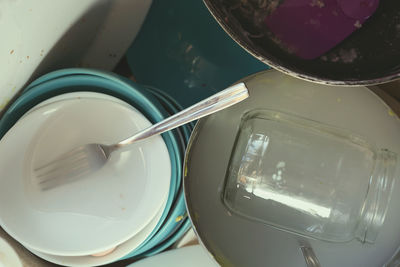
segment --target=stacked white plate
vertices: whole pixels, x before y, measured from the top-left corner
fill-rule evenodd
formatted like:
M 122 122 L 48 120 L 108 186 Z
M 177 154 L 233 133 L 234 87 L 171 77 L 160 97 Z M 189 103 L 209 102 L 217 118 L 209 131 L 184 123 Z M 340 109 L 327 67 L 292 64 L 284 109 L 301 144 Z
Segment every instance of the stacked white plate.
M 162 251 L 182 236 L 190 226 L 186 214 L 181 185 L 181 172 L 183 152 L 189 136 L 190 128 L 182 128 L 133 145 L 129 150 L 116 151 L 102 169 L 85 177 L 69 181 L 51 180 L 42 181 L 33 170 L 36 166 L 55 158 L 74 147 L 93 142 L 109 144 L 119 141 L 177 111 L 177 105 L 156 89 L 146 89 L 111 74 L 81 69 L 53 72 L 32 83 L 7 111 L 0 122 L 0 126 L 3 136 L 0 142 L 0 164 L 2 172 L 0 183 L 0 226 L 14 238 L 32 252 L 42 258 L 55 263 L 72 266 L 92 266 L 105 264 L 124 258 L 141 257 Z

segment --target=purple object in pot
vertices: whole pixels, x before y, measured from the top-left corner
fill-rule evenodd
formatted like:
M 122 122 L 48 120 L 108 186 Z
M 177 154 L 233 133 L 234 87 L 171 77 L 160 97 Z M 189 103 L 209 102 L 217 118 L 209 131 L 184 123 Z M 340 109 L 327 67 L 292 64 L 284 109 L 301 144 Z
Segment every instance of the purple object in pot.
M 314 59 L 324 54 L 342 41 L 361 26 L 375 11 L 379 4 L 379 0 L 285 0 L 264 20 L 269 30 L 274 34 L 277 41 L 283 48 L 303 59 Z

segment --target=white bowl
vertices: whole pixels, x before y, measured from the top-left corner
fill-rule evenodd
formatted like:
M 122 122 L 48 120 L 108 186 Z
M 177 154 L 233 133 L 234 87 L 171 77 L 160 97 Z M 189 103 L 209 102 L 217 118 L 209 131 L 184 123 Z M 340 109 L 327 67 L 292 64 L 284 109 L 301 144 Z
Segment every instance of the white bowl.
M 150 125 L 149 121 L 135 109 L 108 99 L 80 98 L 53 102 L 34 109 L 18 121 L 0 141 L 0 151 L 8 151 L 8 153 L 0 153 L 0 169 L 4 171 L 0 178 L 0 225 L 19 242 L 30 249 L 43 253 L 61 256 L 78 256 L 95 254 L 112 248 L 126 241 L 146 227 L 163 205 L 168 194 L 171 168 L 169 154 L 163 139 L 158 136 L 134 145 L 131 149 L 123 152 L 116 152 L 105 167 L 89 177 L 46 191 L 38 189 L 32 171 L 32 165 L 55 157 L 76 146 L 91 142 L 113 143 L 125 138 L 135 132 Z
M 54 2 L 53 0 L 25 0 L 23 1 L 0 1 L 0 10 L 8 10 L 1 14 L 0 32 L 5 36 L 0 43 L 0 74 L 0 111 L 4 108 L 9 100 L 16 95 L 28 80 L 51 70 L 67 67 L 82 66 L 107 70 L 112 70 L 120 60 L 138 33 L 153 0 L 107 0 L 103 1 L 93 0 L 74 0 Z
M 22 264 L 17 254 L 7 241 L 0 237 L 0 267 L 6 267 L 10 266 L 17 267 L 22 267 Z

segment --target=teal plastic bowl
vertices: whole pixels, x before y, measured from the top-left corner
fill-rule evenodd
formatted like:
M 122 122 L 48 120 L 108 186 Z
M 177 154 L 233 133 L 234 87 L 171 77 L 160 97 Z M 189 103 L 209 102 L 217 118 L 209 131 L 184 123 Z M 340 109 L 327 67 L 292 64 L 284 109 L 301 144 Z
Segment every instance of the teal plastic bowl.
M 102 93 L 116 97 L 128 103 L 136 108 L 154 124 L 169 115 L 178 111 L 179 105 L 157 89 L 147 89 L 125 78 L 114 74 L 101 71 L 86 69 L 66 69 L 47 74 L 32 82 L 6 111 L 0 121 L 0 138 L 28 111 L 42 101 L 61 94 L 81 91 Z M 191 129 L 190 124 L 176 130 L 165 133 L 162 136 L 167 146 L 171 161 L 171 183 L 166 207 L 157 225 L 145 241 L 137 248 L 123 258 L 142 257 L 155 251 L 160 251 L 168 247 L 169 242 L 174 242 L 190 228 L 190 223 L 186 215 L 186 208 L 184 204 L 182 190 L 182 178 L 183 154 L 189 138 Z M 182 220 L 176 220 L 178 216 Z

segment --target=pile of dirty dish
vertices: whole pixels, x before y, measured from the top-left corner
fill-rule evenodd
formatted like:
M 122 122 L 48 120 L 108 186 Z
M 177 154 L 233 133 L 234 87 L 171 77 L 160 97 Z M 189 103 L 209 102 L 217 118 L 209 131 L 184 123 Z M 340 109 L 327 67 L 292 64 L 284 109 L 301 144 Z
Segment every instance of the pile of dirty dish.
M 193 126 L 189 123 L 177 129 L 134 144 L 130 148 L 114 152 L 109 161 L 99 170 L 74 179 L 42 176 L 35 167 L 57 157 L 75 146 L 96 142 L 110 144 L 118 142 L 180 110 L 180 106 L 170 97 L 158 89 L 140 86 L 128 79 L 109 73 L 85 69 L 64 69 L 47 74 L 31 83 L 4 113 L 0 122 L 0 150 L 8 152 L 0 154 L 0 168 L 4 171 L 0 179 L 0 226 L 11 236 L 34 254 L 50 262 L 71 266 L 93 266 L 106 264 L 123 259 L 153 255 L 169 247 L 190 228 L 190 222 L 186 215 L 181 178 L 184 152 Z

